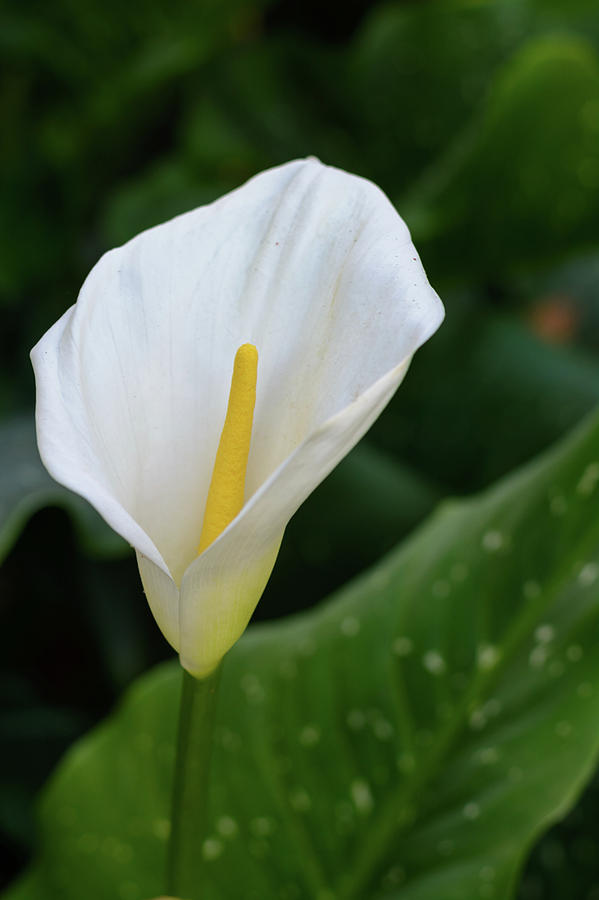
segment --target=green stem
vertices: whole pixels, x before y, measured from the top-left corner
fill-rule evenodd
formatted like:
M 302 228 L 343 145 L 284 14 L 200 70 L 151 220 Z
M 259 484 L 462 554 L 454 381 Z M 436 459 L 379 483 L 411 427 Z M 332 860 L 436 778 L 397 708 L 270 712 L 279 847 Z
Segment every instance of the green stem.
M 209 774 L 212 751 L 217 692 L 220 675 L 220 665 L 212 674 L 201 680 L 196 679 L 184 671 L 183 676 L 178 739 L 174 773 L 172 803 L 171 830 L 167 863 L 167 894 L 187 900 L 201 900 L 203 889 L 203 861 L 202 846 L 206 835 Z

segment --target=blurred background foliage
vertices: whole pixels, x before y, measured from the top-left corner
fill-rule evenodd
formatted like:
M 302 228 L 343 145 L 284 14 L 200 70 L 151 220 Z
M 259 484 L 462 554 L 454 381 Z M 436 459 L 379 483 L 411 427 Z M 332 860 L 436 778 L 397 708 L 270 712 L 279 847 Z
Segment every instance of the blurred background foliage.
M 149 0 L 141 4 L 101 0 L 3 0 L 0 6 L 1 87 L 0 202 L 0 552 L 1 679 L 0 864 L 5 882 L 26 862 L 34 842 L 34 796 L 65 747 L 109 710 L 127 683 L 170 652 L 148 614 L 130 552 L 83 503 L 52 483 L 39 466 L 32 427 L 33 386 L 27 351 L 51 323 L 72 303 L 85 276 L 102 252 L 166 218 L 215 198 L 265 167 L 310 154 L 379 182 L 408 222 L 430 278 L 447 305 L 447 323 L 416 359 L 403 388 L 367 438 L 303 507 L 289 527 L 283 551 L 257 617 L 276 617 L 317 602 L 404 537 L 445 495 L 472 493 L 539 452 L 577 422 L 599 399 L 599 11 L 594 0 L 440 0 L 326 3 L 309 0 Z M 575 811 L 537 846 L 522 877 L 520 897 L 599 900 L 598 785 L 591 786 Z

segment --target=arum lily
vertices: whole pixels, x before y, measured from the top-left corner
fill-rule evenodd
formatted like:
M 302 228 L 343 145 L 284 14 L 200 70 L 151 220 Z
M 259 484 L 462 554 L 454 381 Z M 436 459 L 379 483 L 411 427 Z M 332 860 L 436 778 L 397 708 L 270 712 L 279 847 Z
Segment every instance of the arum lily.
M 245 629 L 273 568 L 286 524 L 303 501 L 370 427 L 402 381 L 414 352 L 440 325 L 444 308 L 428 282 L 406 226 L 382 192 L 371 182 L 307 159 L 266 171 L 221 199 L 146 231 L 102 257 L 85 281 L 77 301 L 31 351 L 37 384 L 37 429 L 41 458 L 55 479 L 86 498 L 135 549 L 145 592 L 156 621 L 190 673 L 200 678 L 210 673 Z

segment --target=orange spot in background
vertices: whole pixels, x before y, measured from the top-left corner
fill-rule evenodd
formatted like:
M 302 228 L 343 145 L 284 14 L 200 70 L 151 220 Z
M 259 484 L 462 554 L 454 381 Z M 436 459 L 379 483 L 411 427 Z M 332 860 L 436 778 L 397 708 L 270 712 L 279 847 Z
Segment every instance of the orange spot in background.
M 539 300 L 530 310 L 527 315 L 527 319 L 532 331 L 543 340 L 551 343 L 566 344 L 572 342 L 578 333 L 580 324 L 580 312 L 571 296 L 564 294 L 556 294 L 547 296 Z

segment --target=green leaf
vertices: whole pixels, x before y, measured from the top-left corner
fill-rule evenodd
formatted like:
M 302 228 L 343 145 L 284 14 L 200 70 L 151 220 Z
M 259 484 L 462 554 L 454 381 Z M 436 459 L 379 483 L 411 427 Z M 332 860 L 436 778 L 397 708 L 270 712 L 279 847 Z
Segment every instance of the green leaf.
M 439 271 L 455 273 L 467 258 L 469 269 L 488 275 L 564 254 L 595 240 L 599 223 L 599 59 L 593 46 L 583 39 L 559 35 L 531 40 L 498 72 L 481 113 L 452 145 L 445 159 L 436 164 L 403 209 L 411 225 L 417 245 Z
M 496 0 L 476 4 L 468 0 L 430 0 L 426 3 L 389 2 L 373 4 L 349 51 L 349 80 L 356 117 L 355 131 L 361 143 L 361 157 L 373 178 L 394 196 L 410 188 L 415 178 L 445 154 L 449 142 L 485 109 L 489 89 L 498 70 L 530 39 L 553 34 L 583 37 L 599 47 L 598 22 L 594 0 L 576 0 L 565 5 L 559 0 Z M 540 160 L 545 158 L 539 135 L 535 144 Z M 476 191 L 466 184 L 466 192 L 476 200 Z M 556 119 L 563 112 L 557 106 Z
M 375 562 L 413 529 L 438 504 L 441 494 L 439 489 L 364 440 L 342 461 L 301 507 L 288 525 L 277 563 L 259 607 L 259 612 L 267 618 L 281 617 L 281 597 L 286 597 L 286 611 L 306 607 L 306 592 L 311 605 Z
M 447 148 L 448 138 L 467 124 L 472 114 L 482 103 L 495 70 L 530 26 L 528 4 L 523 0 L 506 11 L 504 2 L 478 3 L 442 0 L 420 4 L 377 3 L 360 30 L 350 51 L 350 69 L 364 145 L 363 156 L 373 168 L 376 179 L 396 195 L 408 188 L 418 174 Z
M 31 870 L 15 882 L 10 889 L 4 896 L 13 900 L 45 900 L 48 896 L 43 887 L 43 877 L 39 871 L 35 870 Z
M 30 697 L 27 709 L 21 696 L 21 708 L 17 707 L 15 700 L 10 695 L 10 687 L 5 676 L 0 718 L 0 744 L 2 748 L 3 767 L 0 773 L 0 829 L 18 845 L 26 848 L 31 842 L 31 835 L 34 831 L 33 815 L 35 795 L 66 748 L 90 726 L 90 719 L 70 709 L 53 708 L 48 704 L 39 703 L 34 705 Z
M 86 502 L 52 480 L 42 465 L 38 454 L 32 417 L 22 416 L 0 424 L 0 561 L 7 555 L 30 516 L 39 509 L 48 506 L 60 506 L 71 514 L 83 547 L 90 554 L 104 557 L 122 555 L 128 552 L 127 544 L 111 530 Z
M 528 861 L 522 876 L 517 897 L 521 900 L 562 900 L 566 898 L 585 898 L 593 900 L 597 893 L 597 860 L 595 835 L 597 824 L 597 812 L 599 797 L 599 780 L 597 772 L 577 804 L 567 817 L 548 832 L 538 843 Z
M 599 417 L 595 415 L 553 452 L 471 501 L 447 503 L 409 542 L 318 610 L 285 622 L 251 629 L 228 656 L 223 673 L 210 804 L 211 830 L 202 847 L 210 875 L 205 900 L 233 898 L 379 898 L 383 900 L 455 900 L 510 897 L 525 854 L 536 836 L 567 811 L 591 773 L 599 750 L 599 654 L 595 651 L 599 617 Z M 39 878 L 9 900 L 79 900 L 83 891 L 89 900 L 144 900 L 161 894 L 180 671 L 175 663 L 159 668 L 134 686 L 119 711 L 70 752 L 46 791 L 42 805 Z

